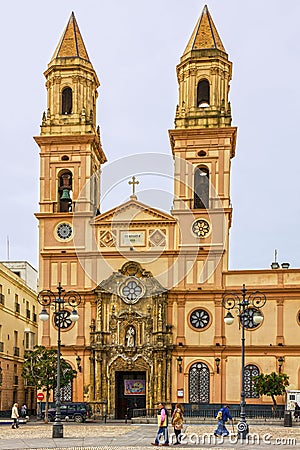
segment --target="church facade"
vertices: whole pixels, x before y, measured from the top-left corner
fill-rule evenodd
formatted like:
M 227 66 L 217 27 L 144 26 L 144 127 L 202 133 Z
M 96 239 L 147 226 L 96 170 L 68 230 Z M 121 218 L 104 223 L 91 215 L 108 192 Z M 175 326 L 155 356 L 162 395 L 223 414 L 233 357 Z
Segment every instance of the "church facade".
M 128 201 L 106 212 L 101 212 L 101 167 L 106 161 L 96 117 L 96 104 L 99 81 L 90 60 L 73 12 L 45 73 L 47 94 L 47 109 L 43 115 L 40 136 L 34 137 L 40 149 L 40 210 L 36 215 L 39 222 L 39 288 L 55 291 L 60 282 L 65 291 L 74 290 L 80 294 L 79 319 L 75 325 L 69 318 L 71 310 L 66 303 L 62 322 L 62 355 L 78 373 L 66 396 L 66 400 L 95 402 L 100 412 L 120 419 L 136 408 L 154 408 L 160 401 L 198 404 L 221 403 L 239 403 L 241 382 L 241 322 L 244 327 L 246 340 L 245 383 L 247 403 L 271 403 L 269 398 L 257 398 L 251 379 L 252 375 L 281 370 L 289 375 L 291 389 L 300 388 L 299 343 L 300 321 L 300 270 L 278 267 L 268 270 L 230 271 L 228 267 L 229 235 L 232 218 L 230 195 L 231 160 L 235 155 L 237 129 L 232 124 L 229 94 L 232 66 L 209 11 L 205 6 L 177 67 L 179 98 L 175 116 L 175 127 L 169 131 L 171 149 L 174 162 L 174 198 L 172 211 L 167 213 L 140 202 L 136 190 L 138 181 L 132 173 L 132 194 Z M 224 299 L 229 291 L 237 301 L 236 306 L 244 299 L 249 303 L 242 315 L 230 305 L 230 311 L 237 316 L 231 328 L 223 323 L 227 304 Z M 53 319 L 40 325 L 40 343 L 49 347 L 57 346 L 57 329 Z M 262 291 L 263 303 L 251 303 L 252 291 Z M 256 323 L 255 316 L 259 312 L 262 317 L 261 323 Z

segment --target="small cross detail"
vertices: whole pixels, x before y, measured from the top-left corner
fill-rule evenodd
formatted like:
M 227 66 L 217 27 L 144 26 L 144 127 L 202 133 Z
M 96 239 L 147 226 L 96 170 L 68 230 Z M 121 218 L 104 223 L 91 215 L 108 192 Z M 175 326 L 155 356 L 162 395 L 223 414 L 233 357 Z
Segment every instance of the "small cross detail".
M 139 184 L 139 181 L 135 179 L 137 178 L 134 175 L 132 178 L 132 181 L 129 181 L 128 184 L 131 185 L 132 185 L 132 195 L 135 195 L 135 186 Z

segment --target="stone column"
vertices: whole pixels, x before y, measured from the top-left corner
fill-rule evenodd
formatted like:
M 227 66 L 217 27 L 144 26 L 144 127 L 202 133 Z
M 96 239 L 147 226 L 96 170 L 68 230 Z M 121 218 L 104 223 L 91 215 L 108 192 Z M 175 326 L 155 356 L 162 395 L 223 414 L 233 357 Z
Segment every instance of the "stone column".
M 89 393 L 90 400 L 95 400 L 95 354 L 94 350 L 91 351 L 90 360 L 90 395 Z
M 214 300 L 215 308 L 215 328 L 214 345 L 218 346 L 225 345 L 225 337 L 224 337 L 222 332 L 224 325 L 224 312 L 222 304 L 222 302 L 219 298 Z
M 278 344 L 284 345 L 283 326 L 283 316 L 284 298 L 283 300 L 282 298 L 277 300 L 277 328 L 276 345 L 280 345 Z

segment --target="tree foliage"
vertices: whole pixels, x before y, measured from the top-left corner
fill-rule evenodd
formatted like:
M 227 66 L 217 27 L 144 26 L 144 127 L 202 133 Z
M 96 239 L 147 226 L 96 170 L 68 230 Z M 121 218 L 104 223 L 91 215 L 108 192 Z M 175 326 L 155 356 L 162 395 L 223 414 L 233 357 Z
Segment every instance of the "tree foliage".
M 27 381 L 27 385 L 35 387 L 45 392 L 46 393 L 46 397 L 45 420 L 48 421 L 48 405 L 51 391 L 55 390 L 57 383 L 57 350 L 53 349 L 48 349 L 43 346 L 35 346 L 32 351 L 26 351 L 22 373 L 22 377 Z M 65 386 L 76 377 L 77 373 L 75 369 L 74 371 L 69 364 L 61 357 L 60 364 L 61 371 L 60 376 L 60 384 L 61 388 Z
M 289 384 L 289 379 L 288 375 L 284 373 L 279 373 L 273 372 L 269 374 L 262 374 L 253 377 L 254 387 L 258 395 L 266 395 L 271 397 L 273 402 L 274 407 L 275 411 L 277 407 L 276 396 L 285 394 L 285 389 Z

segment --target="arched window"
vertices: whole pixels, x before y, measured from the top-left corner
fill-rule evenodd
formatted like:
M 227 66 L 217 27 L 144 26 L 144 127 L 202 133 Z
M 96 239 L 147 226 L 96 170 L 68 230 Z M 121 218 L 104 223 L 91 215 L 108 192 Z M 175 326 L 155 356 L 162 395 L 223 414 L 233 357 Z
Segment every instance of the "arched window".
M 61 173 L 60 172 L 58 183 L 58 201 L 59 209 L 58 207 L 59 212 L 71 212 L 72 210 L 72 173 L 69 171 L 65 171 Z
M 189 371 L 189 403 L 209 403 L 210 379 L 210 375 L 208 366 L 204 363 L 198 362 L 192 365 Z
M 61 395 L 61 402 L 72 402 L 72 381 L 69 381 L 68 384 L 60 389 Z
M 254 364 L 250 364 L 246 366 L 245 365 L 244 373 L 245 393 L 246 398 L 258 398 L 259 396 L 256 392 L 254 387 L 253 376 L 258 376 L 260 372 L 257 366 L 253 365 Z
M 199 167 L 195 169 L 194 178 L 194 209 L 205 209 L 209 208 L 209 170 L 203 167 Z
M 197 107 L 206 107 L 210 106 L 210 87 L 209 82 L 205 79 L 200 81 L 199 82 L 197 88 Z
M 72 402 L 73 386 L 72 380 L 71 379 L 68 383 L 63 386 L 61 386 L 60 391 L 60 399 L 62 403 L 67 402 Z M 72 368 L 70 364 L 66 362 L 66 367 L 65 365 L 62 369 L 63 374 L 64 373 L 67 371 L 72 371 Z M 54 396 L 55 400 L 57 396 L 57 388 L 55 388 Z
M 69 87 L 67 87 L 63 89 L 62 94 L 62 114 L 71 114 L 72 112 L 72 89 Z

